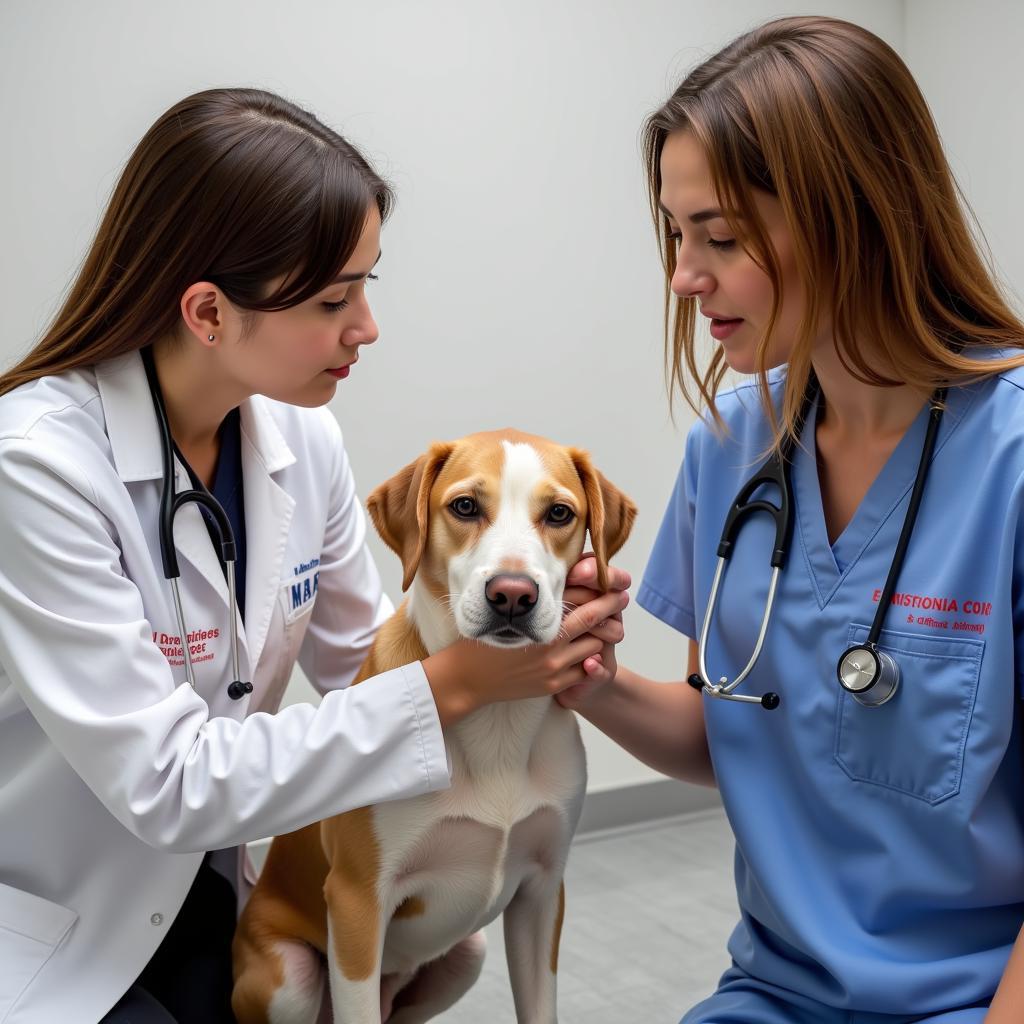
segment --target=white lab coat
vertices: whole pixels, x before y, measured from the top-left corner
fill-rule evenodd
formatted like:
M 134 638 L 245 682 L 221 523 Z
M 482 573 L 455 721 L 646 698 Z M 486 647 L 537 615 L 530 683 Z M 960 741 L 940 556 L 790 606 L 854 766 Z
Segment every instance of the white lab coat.
M 447 787 L 449 775 L 440 723 L 422 668 L 417 662 L 347 691 L 377 628 L 391 610 L 365 542 L 366 526 L 336 422 L 327 409 L 309 410 L 254 397 L 241 406 L 242 455 L 248 548 L 245 629 L 241 631 L 242 678 L 253 681 L 254 693 L 236 702 L 227 696 L 230 670 L 227 591 L 222 569 L 196 505 L 183 508 L 174 526 L 186 620 L 195 650 L 196 691 L 185 682 L 170 585 L 162 573 L 157 524 L 162 471 L 158 429 L 140 356 L 135 353 L 87 369 L 44 378 L 0 397 L 0 1024 L 93 1024 L 117 1001 L 152 956 L 183 901 L 205 852 L 284 832 L 350 808 Z M 296 659 L 325 696 L 319 707 L 306 704 L 277 709 Z M 189 487 L 187 473 L 177 465 L 177 489 Z

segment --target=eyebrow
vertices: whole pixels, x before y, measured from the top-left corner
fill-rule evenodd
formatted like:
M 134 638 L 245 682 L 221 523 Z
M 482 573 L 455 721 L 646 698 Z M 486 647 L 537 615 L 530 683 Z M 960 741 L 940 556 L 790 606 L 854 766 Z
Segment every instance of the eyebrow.
M 340 283 L 357 281 L 369 275 L 370 271 L 356 272 L 338 275 L 328 286 Z M 373 264 L 374 268 L 381 257 L 382 253 L 378 251 L 378 255 Z
M 713 219 L 719 218 L 726 219 L 724 214 L 720 209 L 714 208 L 709 208 L 690 215 L 686 218 L 692 223 L 697 224 Z M 658 206 L 665 215 L 671 219 L 675 219 L 674 216 L 663 203 L 659 200 Z M 733 220 L 743 220 L 741 215 L 735 215 Z

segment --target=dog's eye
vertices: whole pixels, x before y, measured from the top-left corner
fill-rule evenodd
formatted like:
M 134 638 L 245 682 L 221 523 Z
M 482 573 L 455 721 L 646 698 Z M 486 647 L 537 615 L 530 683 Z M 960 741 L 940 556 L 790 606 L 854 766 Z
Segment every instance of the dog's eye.
M 463 519 L 475 519 L 479 514 L 479 508 L 476 501 L 472 498 L 468 497 L 460 497 L 451 502 L 449 506 L 455 515 Z
M 548 523 L 558 526 L 565 525 L 573 519 L 575 514 L 571 508 L 564 504 L 554 504 L 548 512 L 547 519 Z

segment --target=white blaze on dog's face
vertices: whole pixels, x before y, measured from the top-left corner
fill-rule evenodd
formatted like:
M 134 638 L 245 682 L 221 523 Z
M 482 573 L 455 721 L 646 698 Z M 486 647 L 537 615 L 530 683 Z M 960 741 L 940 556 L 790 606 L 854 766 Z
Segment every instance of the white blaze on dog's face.
M 456 446 L 439 473 L 430 495 L 429 535 L 418 577 L 437 597 L 443 587 L 458 634 L 497 645 L 512 646 L 550 642 L 557 637 L 562 616 L 562 597 L 567 574 L 582 552 L 586 532 L 587 499 L 578 473 L 566 450 L 535 439 L 504 432 L 500 435 L 477 435 Z

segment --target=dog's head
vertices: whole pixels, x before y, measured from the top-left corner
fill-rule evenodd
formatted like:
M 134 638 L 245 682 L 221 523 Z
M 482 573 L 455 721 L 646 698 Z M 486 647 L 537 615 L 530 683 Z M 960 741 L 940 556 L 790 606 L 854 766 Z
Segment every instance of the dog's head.
M 369 495 L 369 513 L 384 542 L 402 558 L 405 591 L 414 581 L 449 610 L 458 634 L 505 647 L 549 642 L 557 636 L 562 616 L 562 597 L 567 573 L 581 555 L 588 531 L 597 561 L 599 587 L 607 586 L 607 562 L 627 540 L 637 511 L 632 501 L 593 467 L 587 453 L 513 430 L 474 434 L 455 442 L 438 443 Z

